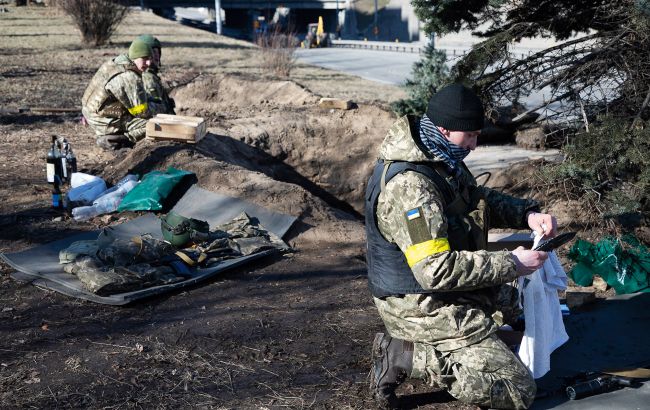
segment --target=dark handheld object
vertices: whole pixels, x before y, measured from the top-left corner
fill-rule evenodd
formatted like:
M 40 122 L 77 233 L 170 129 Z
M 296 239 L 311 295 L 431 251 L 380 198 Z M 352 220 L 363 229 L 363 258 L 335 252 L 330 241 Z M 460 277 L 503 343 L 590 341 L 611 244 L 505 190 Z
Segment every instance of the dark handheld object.
M 597 377 L 566 387 L 566 394 L 570 400 L 577 400 L 583 398 L 619 389 L 625 387 L 638 387 L 638 382 L 632 379 L 625 377 L 600 374 Z
M 575 236 L 577 232 L 568 232 L 556 236 L 552 238 L 537 245 L 533 250 L 536 251 L 542 251 L 547 252 L 551 251 L 572 240 Z

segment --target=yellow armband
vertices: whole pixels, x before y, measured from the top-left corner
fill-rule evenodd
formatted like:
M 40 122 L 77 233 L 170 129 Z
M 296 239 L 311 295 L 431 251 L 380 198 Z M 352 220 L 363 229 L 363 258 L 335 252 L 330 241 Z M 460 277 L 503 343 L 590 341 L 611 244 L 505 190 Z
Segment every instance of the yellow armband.
M 423 242 L 415 244 L 407 248 L 404 253 L 409 267 L 413 266 L 420 261 L 431 255 L 451 250 L 450 249 L 448 238 L 436 238 L 438 239 L 433 239 Z
M 146 111 L 148 107 L 147 103 L 144 103 L 128 109 L 129 113 L 134 116 L 136 116 Z

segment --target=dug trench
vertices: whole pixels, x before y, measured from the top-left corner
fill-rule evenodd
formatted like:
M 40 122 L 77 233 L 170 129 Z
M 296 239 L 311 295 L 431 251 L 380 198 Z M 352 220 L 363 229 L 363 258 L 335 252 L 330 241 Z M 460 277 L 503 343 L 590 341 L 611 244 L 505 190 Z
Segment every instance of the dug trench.
M 196 173 L 200 187 L 298 217 L 298 221 L 285 238 L 295 252 L 281 257 L 269 258 L 186 290 L 120 308 L 87 303 L 9 279 L 9 266 L 2 264 L 0 328 L 4 337 L 0 344 L 0 401 L 8 408 L 136 407 L 299 408 L 374 408 L 367 392 L 371 340 L 383 328 L 367 289 L 364 233 L 361 217 L 364 186 L 379 145 L 395 116 L 381 108 L 362 104 L 349 111 L 329 111 L 317 107 L 318 96 L 290 81 L 257 81 L 246 77 L 203 75 L 173 92 L 181 114 L 202 116 L 207 120 L 209 134 L 196 145 L 143 141 L 130 151 L 107 155 L 93 146 L 91 132 L 67 116 L 60 123 L 53 120 L 46 129 L 69 137 L 86 160 L 85 171 L 98 174 L 113 183 L 129 172 L 144 173 L 172 166 Z M 84 223 L 47 209 L 48 187 L 34 182 L 41 177 L 28 162 L 16 165 L 14 178 L 31 180 L 32 191 L 9 197 L 2 207 L 2 252 L 11 252 L 78 232 L 122 222 L 135 214 L 103 216 Z M 399 390 L 410 395 L 405 407 L 474 409 L 454 401 L 450 396 L 416 382 L 407 382 Z M 42 139 L 33 138 L 35 125 L 12 124 L 24 151 L 31 145 L 47 150 Z

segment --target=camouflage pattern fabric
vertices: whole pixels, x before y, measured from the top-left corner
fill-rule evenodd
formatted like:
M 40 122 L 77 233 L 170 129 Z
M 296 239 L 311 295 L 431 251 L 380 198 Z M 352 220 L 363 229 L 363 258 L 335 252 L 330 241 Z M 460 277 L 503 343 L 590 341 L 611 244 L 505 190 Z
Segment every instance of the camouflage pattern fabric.
M 505 385 L 494 390 L 503 391 L 496 396 L 508 396 L 508 404 L 497 408 L 523 408 L 533 402 L 529 392 L 534 392 L 534 383 L 525 369 L 505 346 L 492 341 L 498 326 L 491 317 L 499 310 L 509 318 L 516 313 L 517 301 L 512 299 L 513 293 L 503 287 L 516 279 L 515 263 L 509 251 L 489 252 L 485 250 L 469 251 L 454 248 L 425 256 L 410 267 L 414 276 L 423 289 L 430 289 L 433 293 L 373 299 L 391 337 L 412 341 L 420 352 L 420 359 L 414 360 L 414 376 L 456 374 L 456 381 L 447 385 L 453 395 L 461 400 L 482 405 L 500 405 L 497 397 L 490 403 L 491 386 Z M 414 245 L 407 226 L 406 212 L 420 207 L 433 240 L 447 239 L 449 226 L 445 211 L 444 198 L 433 181 L 419 173 L 407 171 L 388 181 L 378 198 L 377 221 L 380 232 L 389 241 L 394 243 L 404 252 Z M 489 220 L 499 227 L 525 228 L 525 215 L 528 210 L 536 208 L 537 204 L 533 201 L 514 198 L 490 189 L 475 187 L 474 179 L 465 168 L 456 181 L 462 186 L 468 185 L 481 190 L 488 207 Z M 392 126 L 380 148 L 379 158 L 392 161 L 435 162 L 442 159 L 427 157 L 414 141 L 408 118 L 403 116 Z M 457 360 L 446 366 L 429 364 L 437 354 Z M 473 371 L 471 365 L 473 351 L 480 351 L 484 362 Z M 508 379 L 512 376 L 526 379 L 520 386 L 519 381 Z M 505 366 L 497 373 L 489 366 Z M 422 361 L 423 353 L 427 360 Z
M 76 275 L 86 289 L 100 296 L 107 296 L 112 294 L 128 292 L 149 287 L 177 282 L 185 278 L 174 275 L 174 271 L 171 267 L 163 266 L 152 266 L 146 263 L 134 264 L 125 267 L 121 266 L 111 267 L 96 257 L 86 256 L 77 259 L 74 263 L 67 264 L 63 267 L 65 272 Z
M 165 112 L 165 107 L 161 104 L 149 100 L 145 91 L 141 76 L 130 59 L 125 55 L 121 55 L 103 64 L 91 81 L 82 98 L 82 113 L 97 136 L 122 134 L 135 143 L 144 137 L 147 119 L 158 113 Z
M 77 241 L 59 253 L 65 257 L 61 259 L 65 272 L 76 275 L 86 289 L 101 296 L 132 291 L 148 287 L 177 282 L 186 278 L 176 275 L 171 266 L 161 265 L 161 261 L 178 251 L 168 242 L 156 239 L 147 234 L 127 239 L 116 238 L 112 228 L 104 228 L 96 241 Z M 208 256 L 200 265 L 206 267 L 223 260 L 244 256 L 270 249 L 285 251 L 291 249 L 278 236 L 268 231 L 256 220 L 244 213 L 211 231 L 209 240 L 197 246 L 184 250 L 189 256 L 204 253 Z
M 143 235 L 127 240 L 113 238 L 110 229 L 105 229 L 100 234 L 95 247 L 85 246 L 89 250 L 85 256 L 79 249 L 79 244 L 75 242 L 61 252 L 66 255 L 76 250 L 78 256 L 73 262 L 64 265 L 64 271 L 76 275 L 86 289 L 101 296 L 126 292 L 153 286 L 177 282 L 184 278 L 175 275 L 173 268 L 166 266 L 158 266 L 158 260 L 176 251 L 169 243 L 155 239 L 148 235 Z M 86 244 L 90 241 L 80 241 Z
M 156 262 L 164 257 L 174 253 L 175 249 L 172 245 L 165 241 L 153 238 L 151 235 L 145 234 L 146 235 L 137 236 L 128 240 L 122 239 L 114 239 L 108 243 L 101 244 L 97 253 L 98 258 L 108 265 L 115 266 L 127 266 L 132 264 Z
M 210 239 L 196 247 L 202 252 L 206 253 L 208 257 L 205 264 L 208 266 L 219 261 L 236 257 L 249 255 L 270 249 L 275 249 L 281 252 L 291 249 L 283 240 L 273 233 L 267 230 L 255 219 L 250 218 L 244 211 L 232 220 L 211 230 L 209 235 Z
M 532 404 L 536 391 L 535 382 L 528 370 L 521 362 L 496 335 L 492 335 L 470 346 L 447 352 L 441 352 L 429 344 L 421 343 L 414 344 L 412 377 L 422 378 L 449 391 L 452 396 L 461 401 L 497 409 L 526 409 Z
M 144 89 L 150 100 L 163 106 L 163 110 L 158 113 L 174 114 L 175 104 L 164 87 L 161 80 L 156 71 L 150 69 L 142 73 L 142 78 Z

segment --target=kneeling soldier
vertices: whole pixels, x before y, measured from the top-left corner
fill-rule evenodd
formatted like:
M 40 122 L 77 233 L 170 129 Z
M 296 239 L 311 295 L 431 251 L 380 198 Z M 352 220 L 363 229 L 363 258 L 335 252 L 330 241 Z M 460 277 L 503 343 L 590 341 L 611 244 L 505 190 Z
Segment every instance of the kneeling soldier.
M 535 382 L 528 370 L 496 335 L 497 327 L 492 315 L 499 310 L 505 318 L 514 315 L 516 300 L 501 295 L 516 295 L 510 282 L 541 267 L 547 256 L 545 252 L 523 250 L 490 252 L 486 251 L 488 222 L 494 227 L 531 228 L 549 237 L 556 234 L 556 221 L 552 216 L 540 213 L 535 201 L 514 198 L 478 185 L 463 160 L 475 147 L 485 120 L 482 103 L 474 91 L 455 83 L 441 90 L 431 98 L 426 114 L 422 118 L 402 117 L 394 124 L 380 147 L 379 158 L 368 184 L 365 211 L 368 248 L 367 254 L 369 284 L 373 299 L 388 332 L 376 334 L 374 342 L 371 393 L 383 409 L 398 406 L 395 389 L 406 377 L 423 378 L 442 387 L 460 401 L 501 409 L 525 409 L 531 405 L 536 391 Z
M 97 145 L 105 149 L 117 149 L 125 147 L 131 147 L 138 141 L 144 138 L 147 119 L 158 113 L 165 112 L 165 107 L 161 104 L 149 100 L 145 91 L 141 75 L 151 64 L 154 50 L 146 43 L 137 39 L 130 45 L 128 54 L 121 55 L 103 64 L 92 79 L 82 98 L 82 112 L 88 123 L 94 129 L 97 139 Z

